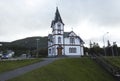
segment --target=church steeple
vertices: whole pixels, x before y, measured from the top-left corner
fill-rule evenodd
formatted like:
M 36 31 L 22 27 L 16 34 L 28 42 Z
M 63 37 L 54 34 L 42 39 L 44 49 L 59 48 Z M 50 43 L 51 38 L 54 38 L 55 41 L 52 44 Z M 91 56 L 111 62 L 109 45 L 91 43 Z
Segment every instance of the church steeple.
M 59 22 L 63 23 L 59 12 L 58 7 L 56 9 L 55 17 L 54 21 L 56 22 L 60 21 Z
M 52 26 L 53 25 L 58 22 L 62 23 L 64 26 L 64 24 L 60 15 L 58 7 L 56 7 L 56 10 L 54 19 L 51 24 L 51 28 Z

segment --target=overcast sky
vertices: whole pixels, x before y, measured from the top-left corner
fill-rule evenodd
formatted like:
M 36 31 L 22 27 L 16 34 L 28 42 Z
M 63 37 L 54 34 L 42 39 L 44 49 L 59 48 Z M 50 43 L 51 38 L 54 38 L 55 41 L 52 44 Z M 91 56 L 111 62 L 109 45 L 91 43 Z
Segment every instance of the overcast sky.
M 120 36 L 119 38 L 120 32 L 120 0 L 0 0 L 0 41 L 4 41 L 8 42 L 28 37 L 35 36 L 47 36 L 49 32 L 50 34 L 51 32 L 51 27 L 50 29 L 51 22 L 54 18 L 55 14 L 56 6 L 58 6 L 62 19 L 65 24 L 65 31 L 71 31 L 73 27 L 73 31 L 78 35 L 84 40 L 86 44 L 84 45 L 88 45 L 90 40 L 93 42 L 98 42 L 102 47 L 103 43 L 103 38 L 104 38 L 106 42 L 109 39 L 111 43 L 115 40 L 120 47 Z M 109 32 L 108 34 L 106 33 Z

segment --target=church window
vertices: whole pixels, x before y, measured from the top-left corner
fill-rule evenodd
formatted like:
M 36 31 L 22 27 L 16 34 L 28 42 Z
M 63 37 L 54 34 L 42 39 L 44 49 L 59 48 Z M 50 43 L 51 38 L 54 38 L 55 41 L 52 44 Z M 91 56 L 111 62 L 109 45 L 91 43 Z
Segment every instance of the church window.
M 61 32 L 62 31 L 58 30 L 58 34 L 61 34 Z
M 69 48 L 69 53 L 72 53 L 71 48 Z
M 75 40 L 72 36 L 70 39 L 70 43 L 73 43 L 71 44 L 75 43 Z
M 61 28 L 61 24 L 59 23 L 56 25 L 58 26 L 58 30 L 62 29 Z
M 56 53 L 55 52 L 55 49 L 53 47 L 52 49 L 52 54 Z
M 51 49 L 49 49 L 49 54 L 51 54 Z
M 61 37 L 58 37 L 58 43 L 61 43 Z
M 69 53 L 76 53 L 77 51 L 77 49 L 75 48 L 69 48 Z
M 75 54 L 77 52 L 76 48 L 74 48 L 73 51 Z

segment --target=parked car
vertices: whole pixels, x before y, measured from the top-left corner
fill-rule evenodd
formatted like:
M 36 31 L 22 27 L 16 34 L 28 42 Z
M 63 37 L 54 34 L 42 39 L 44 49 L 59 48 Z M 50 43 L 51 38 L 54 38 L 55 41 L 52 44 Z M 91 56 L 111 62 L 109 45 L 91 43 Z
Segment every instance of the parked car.
M 7 55 L 2 55 L 1 59 L 8 59 L 10 57 Z

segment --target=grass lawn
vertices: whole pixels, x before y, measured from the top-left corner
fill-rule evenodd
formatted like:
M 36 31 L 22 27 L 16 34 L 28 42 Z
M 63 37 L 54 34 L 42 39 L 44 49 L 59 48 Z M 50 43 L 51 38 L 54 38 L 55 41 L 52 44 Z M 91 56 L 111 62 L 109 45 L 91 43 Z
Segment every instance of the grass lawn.
M 109 57 L 105 57 L 106 60 L 114 66 L 116 66 L 120 68 L 120 57 L 118 56 L 113 56 L 115 57 L 110 56 Z
M 27 60 L 23 60 L 9 61 L 0 61 L 0 73 L 8 71 L 21 67 L 23 67 L 23 66 L 35 63 L 41 61 L 41 59 L 25 59 Z
M 89 58 L 84 57 L 82 58 L 71 58 L 61 59 L 54 62 L 48 65 L 43 67 L 27 73 L 23 75 L 13 79 L 9 80 L 10 81 L 115 81 L 112 77 L 111 75 L 110 75 L 92 60 Z

